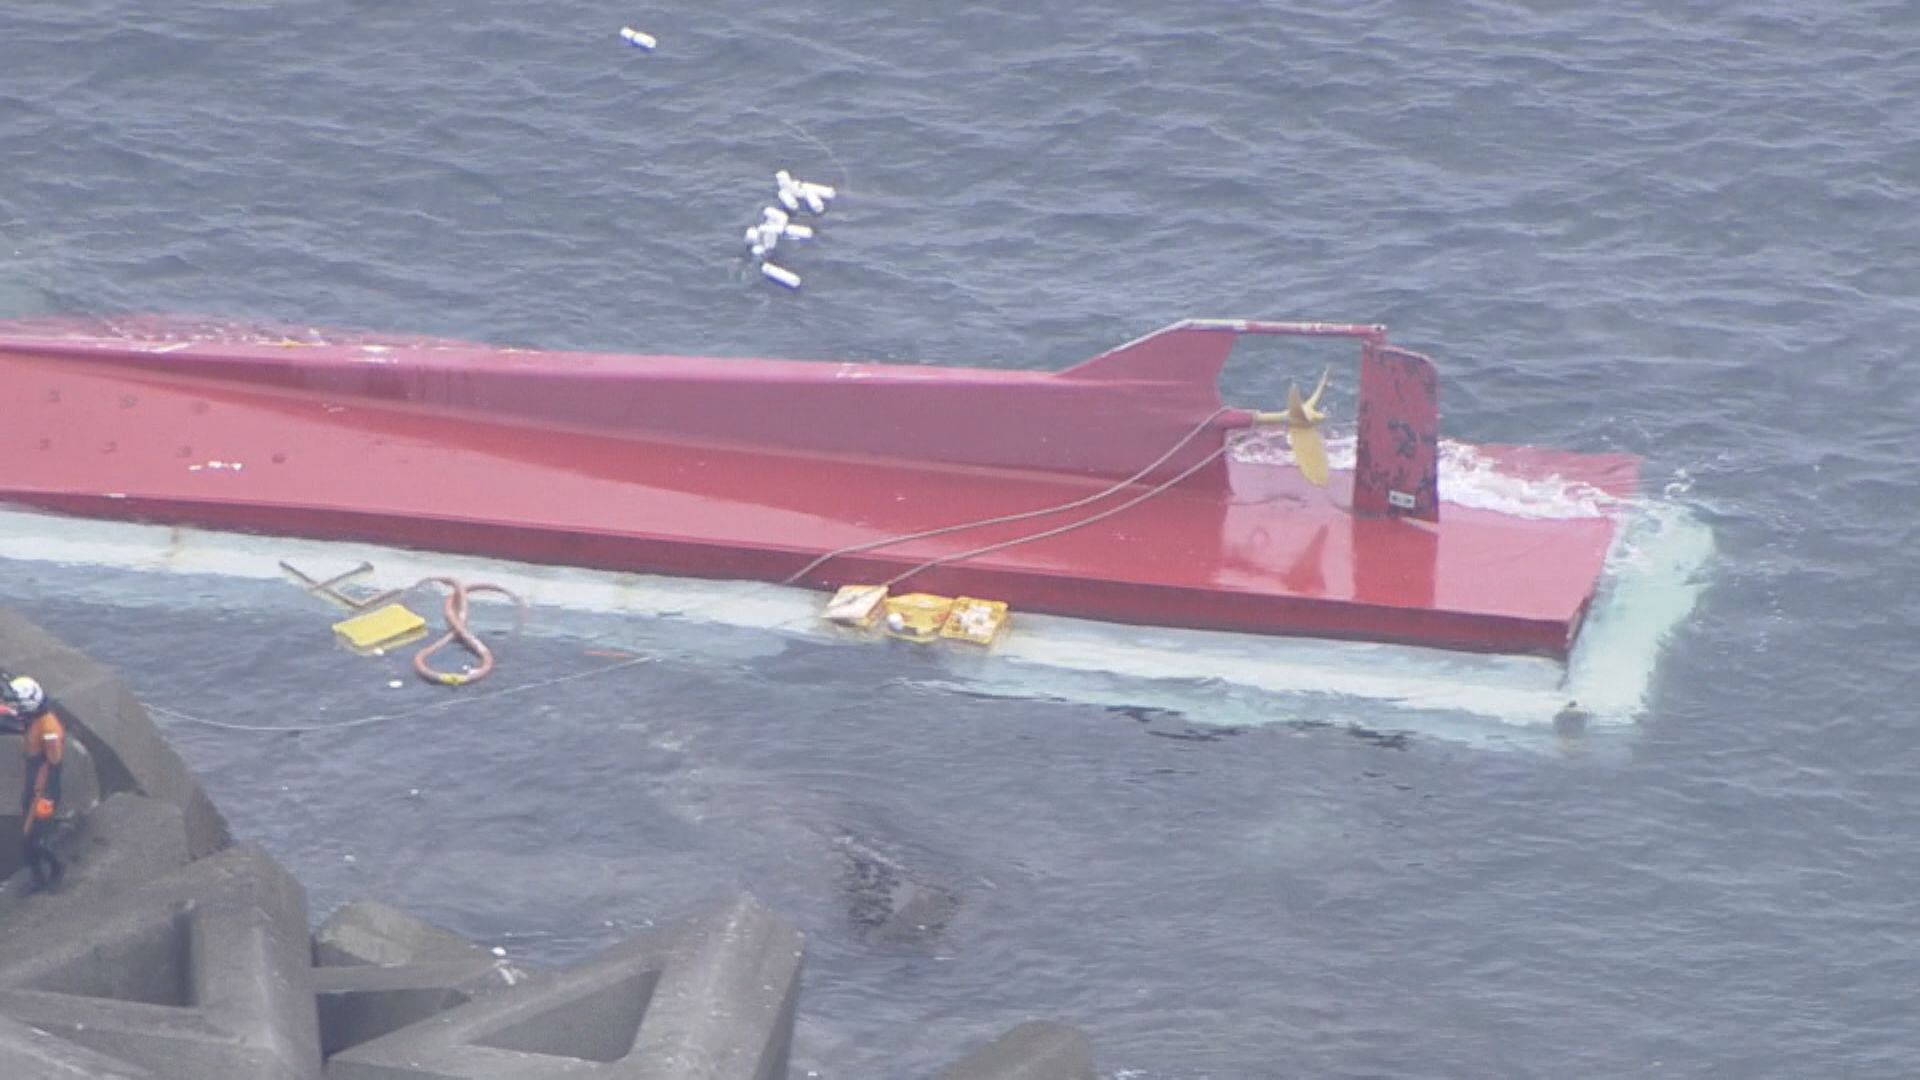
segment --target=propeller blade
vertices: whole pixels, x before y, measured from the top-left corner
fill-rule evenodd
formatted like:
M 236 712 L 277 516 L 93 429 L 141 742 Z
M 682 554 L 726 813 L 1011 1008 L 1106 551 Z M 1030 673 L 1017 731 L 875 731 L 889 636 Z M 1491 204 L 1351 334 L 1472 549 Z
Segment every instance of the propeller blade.
M 1311 422 L 1305 412 L 1305 408 L 1298 391 L 1297 385 L 1290 383 L 1288 394 L 1288 402 L 1285 414 L 1286 420 L 1289 426 L 1309 426 Z
M 1302 474 L 1315 486 L 1325 486 L 1329 476 L 1329 464 L 1324 439 L 1316 426 L 1291 424 L 1287 425 L 1287 438 L 1297 466 Z
M 1331 373 L 1331 366 L 1324 368 L 1321 377 L 1315 389 L 1303 404 L 1303 409 L 1311 422 L 1317 423 L 1324 419 L 1325 415 L 1320 409 L 1320 401 L 1328 385 Z

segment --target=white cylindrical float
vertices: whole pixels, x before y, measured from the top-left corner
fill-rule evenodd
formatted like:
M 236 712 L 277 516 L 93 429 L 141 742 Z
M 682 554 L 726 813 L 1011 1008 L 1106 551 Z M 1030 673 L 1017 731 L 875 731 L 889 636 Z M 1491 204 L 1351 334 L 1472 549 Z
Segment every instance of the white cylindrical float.
M 800 288 L 801 278 L 793 272 L 770 262 L 762 262 L 760 266 L 761 272 L 765 277 L 790 289 Z

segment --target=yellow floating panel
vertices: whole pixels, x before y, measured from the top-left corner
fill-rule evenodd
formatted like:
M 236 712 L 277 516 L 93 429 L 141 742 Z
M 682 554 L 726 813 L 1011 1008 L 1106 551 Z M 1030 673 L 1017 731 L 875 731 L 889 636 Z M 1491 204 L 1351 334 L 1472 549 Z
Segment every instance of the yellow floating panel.
M 887 598 L 884 603 L 886 614 L 883 625 L 888 634 L 902 639 L 922 642 L 934 640 L 938 637 L 955 601 L 951 598 L 919 593 Z
M 426 629 L 425 619 L 399 603 L 392 603 L 378 609 L 358 615 L 334 624 L 335 633 L 350 647 L 361 653 L 405 644 L 424 636 Z
M 888 587 L 876 585 L 848 585 L 839 589 L 824 610 L 823 617 L 838 624 L 860 628 L 872 627 L 881 617 L 888 594 Z
M 1009 617 L 1008 603 L 959 596 L 954 602 L 940 629 L 941 636 L 965 641 L 984 646 L 991 645 L 1006 627 Z

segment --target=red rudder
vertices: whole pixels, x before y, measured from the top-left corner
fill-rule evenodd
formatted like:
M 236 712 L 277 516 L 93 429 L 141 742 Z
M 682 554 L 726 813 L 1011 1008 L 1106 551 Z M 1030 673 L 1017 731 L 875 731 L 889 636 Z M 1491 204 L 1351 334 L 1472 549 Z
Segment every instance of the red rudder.
M 1439 504 L 1437 488 L 1438 446 L 1437 372 L 1430 358 L 1407 350 L 1381 345 L 1363 348 L 1360 385 L 1353 509 L 1361 515 L 1410 517 L 1430 521 L 1438 520 Z

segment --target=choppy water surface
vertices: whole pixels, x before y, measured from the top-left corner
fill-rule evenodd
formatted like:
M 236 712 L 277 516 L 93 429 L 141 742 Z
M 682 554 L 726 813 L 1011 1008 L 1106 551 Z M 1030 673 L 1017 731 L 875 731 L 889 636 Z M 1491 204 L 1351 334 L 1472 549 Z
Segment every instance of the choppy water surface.
M 1910 1014 L 1920 867 L 1914 558 L 1920 380 L 1909 361 L 1920 308 L 1920 10 L 1908 3 L 1578 4 L 720 4 L 648 11 L 579 3 L 420 5 L 74 2 L 0 14 L 0 313 L 170 311 L 571 347 L 1058 367 L 1185 315 L 1267 315 L 1379 321 L 1442 363 L 1448 435 L 1643 454 L 1650 500 L 1711 536 L 1698 605 L 1660 652 L 1641 719 L 1608 737 L 1508 750 L 1420 731 L 1383 705 L 1359 738 L 1303 702 L 1277 724 L 1218 723 L 1202 683 L 1161 699 L 978 694 L 921 653 L 847 648 L 695 620 L 566 614 L 503 647 L 503 679 L 586 670 L 621 648 L 657 659 L 538 693 L 324 735 L 258 736 L 169 723 L 226 813 L 303 878 L 316 911 L 371 894 L 539 962 L 567 962 L 633 927 L 744 886 L 800 923 L 811 939 L 797 1067 L 834 1077 L 917 1075 L 1030 1014 L 1087 1028 L 1108 1074 L 1136 1078 L 1310 1076 L 1910 1076 L 1920 1051 Z M 211 718 L 325 721 L 426 700 L 426 688 L 386 689 L 402 662 L 357 660 L 325 646 L 328 614 L 283 584 L 67 567 L 0 559 L 0 597 L 116 664 L 151 702 Z M 792 295 L 745 274 L 738 241 L 783 166 L 842 188 Z M 944 925 L 907 938 L 876 932 L 876 897 L 903 880 L 958 898 Z M 1293 372 L 1284 353 L 1258 353 L 1228 372 L 1236 401 L 1275 401 Z M 651 56 L 616 38 L 627 21 L 659 36 Z M 1644 606 L 1687 583 L 1656 578 Z

